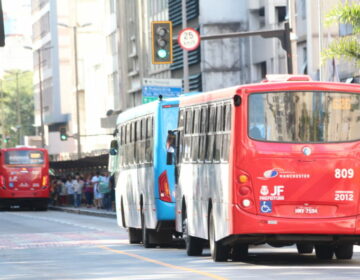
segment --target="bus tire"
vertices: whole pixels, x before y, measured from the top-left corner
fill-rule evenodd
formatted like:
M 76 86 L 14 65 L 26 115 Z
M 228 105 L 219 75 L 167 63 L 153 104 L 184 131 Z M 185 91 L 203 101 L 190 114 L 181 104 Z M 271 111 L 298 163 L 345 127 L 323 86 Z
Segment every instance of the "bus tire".
M 203 247 L 203 240 L 199 238 L 191 236 L 188 233 L 188 222 L 186 213 L 185 211 L 185 216 L 183 219 L 182 225 L 183 237 L 185 244 L 186 252 L 188 256 L 200 256 L 202 255 Z
M 232 249 L 231 257 L 232 261 L 240 261 L 246 259 L 248 256 L 248 251 L 249 245 L 247 244 L 237 244 L 239 245 L 235 245 Z
M 353 253 L 353 244 L 339 244 L 335 249 L 335 255 L 337 259 L 352 259 Z
M 211 256 L 215 262 L 223 262 L 228 260 L 230 250 L 228 246 L 223 245 L 221 241 L 215 241 L 216 232 L 215 228 L 214 219 L 212 214 L 210 214 L 209 225 L 209 239 Z
M 142 241 L 144 248 L 154 248 L 155 246 L 155 244 L 152 244 L 150 241 L 150 235 L 151 233 L 149 229 L 147 229 L 146 224 L 144 213 L 143 212 L 141 216 L 142 234 Z
M 321 260 L 331 260 L 333 257 L 334 253 L 334 249 L 331 245 L 327 244 L 322 244 L 320 245 L 315 245 L 315 247 L 316 257 Z
M 311 254 L 313 252 L 313 248 L 314 248 L 313 244 L 309 244 L 297 243 L 296 245 L 298 253 L 301 254 Z
M 129 228 L 128 231 L 129 239 L 129 243 L 132 244 L 137 244 L 141 243 L 142 239 L 142 230 L 140 229 L 133 228 Z

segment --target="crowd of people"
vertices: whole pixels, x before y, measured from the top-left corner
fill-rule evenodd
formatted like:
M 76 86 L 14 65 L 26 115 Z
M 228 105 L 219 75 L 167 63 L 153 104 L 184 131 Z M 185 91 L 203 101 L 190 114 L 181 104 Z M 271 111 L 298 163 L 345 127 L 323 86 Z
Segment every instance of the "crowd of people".
M 51 181 L 51 204 L 55 206 L 72 206 L 77 208 L 82 206 L 89 208 L 104 209 L 110 211 L 115 211 L 115 187 L 114 176 L 109 176 L 109 172 L 97 172 L 94 174 L 83 175 L 78 173 L 74 175 L 68 175 L 65 177 L 53 177 Z

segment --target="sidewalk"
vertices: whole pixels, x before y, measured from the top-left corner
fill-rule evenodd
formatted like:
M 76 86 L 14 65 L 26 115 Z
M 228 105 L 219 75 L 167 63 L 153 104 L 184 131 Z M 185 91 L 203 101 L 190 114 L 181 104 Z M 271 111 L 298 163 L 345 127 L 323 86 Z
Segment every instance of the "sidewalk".
M 70 206 L 55 206 L 51 205 L 50 207 L 49 205 L 49 210 L 53 210 L 62 211 L 70 213 L 74 213 L 84 215 L 97 216 L 101 217 L 116 218 L 116 212 L 114 211 L 108 211 L 101 209 L 92 208 L 82 207 L 77 208 Z

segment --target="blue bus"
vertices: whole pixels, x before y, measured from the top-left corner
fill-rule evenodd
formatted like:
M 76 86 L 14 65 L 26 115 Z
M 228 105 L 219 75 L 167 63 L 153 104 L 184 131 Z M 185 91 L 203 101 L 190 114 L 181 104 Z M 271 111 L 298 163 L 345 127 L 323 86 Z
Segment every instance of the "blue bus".
M 126 110 L 118 116 L 115 133 L 115 138 L 111 143 L 109 162 L 109 171 L 114 174 L 116 183 L 115 198 L 118 225 L 128 229 L 130 244 L 142 243 L 146 249 L 157 245 L 170 242 L 175 232 L 175 166 L 167 164 L 167 155 L 171 156 L 176 154 L 171 152 L 172 145 L 169 141 L 168 132 L 176 129 L 178 121 L 178 99 L 159 100 Z

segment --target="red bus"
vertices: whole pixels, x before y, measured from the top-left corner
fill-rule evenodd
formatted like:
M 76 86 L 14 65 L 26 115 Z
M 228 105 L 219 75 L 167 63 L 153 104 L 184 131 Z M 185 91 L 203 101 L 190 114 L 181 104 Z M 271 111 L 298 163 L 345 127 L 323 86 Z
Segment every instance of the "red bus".
M 46 210 L 48 206 L 50 196 L 49 165 L 48 153 L 46 149 L 23 147 L 0 149 L 0 208 L 7 208 L 14 205 L 29 207 L 41 210 Z
M 177 136 L 176 230 L 184 235 L 187 255 L 201 255 L 203 248 L 209 242 L 211 254 L 214 261 L 225 261 L 230 258 L 239 259 L 247 256 L 249 245 L 267 244 L 276 247 L 296 245 L 299 253 L 312 253 L 314 248 L 318 259 L 331 259 L 335 254 L 338 259 L 352 259 L 353 245 L 360 242 L 360 100 L 360 86 L 353 84 L 319 82 L 311 81 L 308 76 L 275 75 L 260 83 L 233 87 L 182 98 L 180 102 L 179 122 Z

